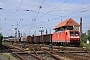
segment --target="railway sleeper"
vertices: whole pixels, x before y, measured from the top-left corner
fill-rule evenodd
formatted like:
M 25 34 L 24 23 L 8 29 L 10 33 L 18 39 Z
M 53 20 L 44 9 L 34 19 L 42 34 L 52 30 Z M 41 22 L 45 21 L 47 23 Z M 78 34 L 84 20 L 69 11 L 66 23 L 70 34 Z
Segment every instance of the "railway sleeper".
M 47 52 L 50 56 L 57 60 L 62 60 L 62 58 L 55 56 L 56 55 L 49 53 L 51 52 Z

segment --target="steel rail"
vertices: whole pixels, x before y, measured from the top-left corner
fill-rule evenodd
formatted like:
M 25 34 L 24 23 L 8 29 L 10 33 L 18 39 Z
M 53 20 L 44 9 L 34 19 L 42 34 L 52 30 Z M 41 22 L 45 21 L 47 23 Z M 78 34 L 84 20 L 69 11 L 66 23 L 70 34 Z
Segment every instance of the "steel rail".
M 31 55 L 28 51 L 27 53 L 26 51 L 14 46 L 9 46 L 15 48 L 21 51 L 25 52 L 31 56 L 32 56 L 40 60 L 46 60 L 42 58 L 36 53 L 36 55 L 32 54 Z M 35 51 L 35 50 L 34 49 L 34 51 Z
M 47 52 L 50 56 L 57 60 L 62 60 L 62 58 L 55 56 L 56 55 L 49 53 L 51 52 Z
M 14 54 L 22 60 L 28 60 L 26 59 L 22 56 L 16 53 L 12 53 Z
M 39 59 L 40 60 L 46 60 L 42 58 L 38 55 L 37 51 L 34 51 L 36 50 L 32 48 L 32 49 L 35 53 L 35 55 L 33 54 L 27 53 Z

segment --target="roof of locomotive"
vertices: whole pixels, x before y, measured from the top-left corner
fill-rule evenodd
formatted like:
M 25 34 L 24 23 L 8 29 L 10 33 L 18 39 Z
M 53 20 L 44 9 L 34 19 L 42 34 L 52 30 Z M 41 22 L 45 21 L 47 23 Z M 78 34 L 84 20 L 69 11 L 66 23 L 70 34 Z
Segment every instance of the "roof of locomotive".
M 53 33 L 63 32 L 67 32 L 74 31 L 78 31 L 79 33 L 79 30 L 66 30 L 62 31 L 55 32 Z
M 81 26 L 71 18 L 68 19 L 59 23 L 54 29 L 54 30 L 63 26 Z

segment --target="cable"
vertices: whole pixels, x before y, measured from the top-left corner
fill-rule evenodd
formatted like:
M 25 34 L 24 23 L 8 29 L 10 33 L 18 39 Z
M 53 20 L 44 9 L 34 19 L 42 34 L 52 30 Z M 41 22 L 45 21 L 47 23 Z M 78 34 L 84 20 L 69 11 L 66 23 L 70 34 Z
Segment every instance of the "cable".
M 74 11 L 75 14 L 76 11 L 80 11 L 78 10 Z M 55 18 L 55 20 L 57 19 L 59 18 Z M 62 17 L 66 17 L 64 16 L 62 16 Z M 84 8 L 83 7 L 83 9 L 84 9 Z M 70 12 L 70 14 L 71 14 L 71 13 Z M 61 17 L 61 16 L 60 16 L 60 17 Z
M 59 19 L 60 19 L 60 17 L 63 18 L 61 17 L 66 17 L 70 15 L 70 14 L 79 13 L 90 11 L 90 10 L 86 10 L 82 11 L 80 10 L 85 9 L 89 7 L 90 7 L 90 6 L 89 6 L 82 8 L 78 10 L 72 11 L 71 13 L 61 16 L 52 20 L 53 21 Z
M 35 20 L 40 12 L 40 9 L 42 9 L 42 6 L 44 2 L 44 0 L 43 0 L 41 4 L 41 6 L 39 6 L 39 9 L 35 18 Z
M 90 6 L 88 6 L 81 9 L 77 10 L 76 10 L 70 13 L 69 14 L 76 13 L 79 11 L 81 11 L 78 13 L 85 12 L 90 11 L 90 10 L 86 10 L 82 11 L 80 10 L 85 9 L 89 7 L 90 7 Z M 59 17 L 66 17 L 66 15 L 62 16 Z M 60 18 L 58 18 L 53 19 L 56 20 Z M 67 15 L 68 15 L 68 14 L 67 14 Z
M 75 13 L 82 10 L 82 9 L 86 9 L 86 8 L 90 7 L 90 6 L 89 6 L 82 8 L 78 10 L 72 12 L 66 15 L 63 15 L 66 16 L 67 16 L 67 15 Z M 62 16 L 62 17 L 63 17 L 63 16 Z
M 73 14 L 74 13 L 80 13 L 90 11 L 90 10 L 85 10 L 81 11 L 82 9 L 86 9 L 88 7 L 90 7 L 90 6 L 87 6 L 87 7 L 77 10 L 75 10 L 75 11 L 63 16 L 60 16 L 59 18 L 56 18 L 51 21 L 50 22 L 54 21 L 58 19 L 60 19 L 60 17 L 61 17 L 61 21 L 62 21 L 62 17 L 66 17 L 68 15 L 72 13 Z M 78 12 L 78 11 L 79 11 L 80 12 Z
M 69 0 L 64 1 L 62 4 L 61 4 L 52 9 L 41 16 L 38 18 L 40 18 L 49 13 L 55 9 L 59 7 L 68 1 Z
M 90 7 L 90 6 L 86 6 L 88 7 L 85 7 L 79 10 L 76 10 L 66 15 L 62 16 L 59 17 L 66 17 L 68 15 L 79 11 L 84 12 L 86 11 L 82 11 L 80 10 L 85 9 L 89 7 Z M 39 17 L 42 17 L 48 13 L 54 10 L 55 8 L 51 10 Z M 61 4 L 62 5 L 63 4 L 67 2 L 68 0 L 64 2 Z M 61 18 L 54 18 L 56 19 L 52 19 L 55 20 L 59 19 Z M 56 8 L 60 6 L 60 5 L 58 6 Z M 88 11 L 90 10 L 85 10 Z M 62 20 L 63 19 L 61 19 L 61 20 Z
M 31 26 L 30 29 L 30 31 L 33 26 L 33 22 L 35 25 L 36 22 L 35 21 L 38 16 L 39 12 L 40 14 L 40 9 L 41 9 L 44 2 L 44 0 L 43 0 L 40 6 L 39 5 L 39 9 L 36 15 L 36 18 L 35 16 L 33 20 L 32 18 L 32 22 L 30 26 Z M 33 11 L 32 9 L 31 11 Z M 34 10 L 34 12 L 35 12 L 35 11 Z
M 11 17 L 8 21 L 8 22 L 7 21 L 3 27 L 5 27 L 7 24 L 10 20 L 10 19 L 14 17 L 15 13 L 16 14 L 20 7 L 23 1 L 24 0 L 22 0 L 20 4 L 13 15 Z
M 61 4 L 52 9 L 46 13 L 39 17 L 39 18 L 42 17 L 55 9 L 67 2 L 69 0 L 64 1 L 62 4 Z M 42 7 L 42 5 L 44 1 L 44 0 L 43 1 L 41 5 Z M 37 17 L 39 12 L 38 12 L 36 17 Z M 39 10 L 40 12 L 40 9 Z M 32 25 L 32 24 L 31 23 L 31 25 Z M 31 28 L 30 27 L 30 29 L 31 29 Z

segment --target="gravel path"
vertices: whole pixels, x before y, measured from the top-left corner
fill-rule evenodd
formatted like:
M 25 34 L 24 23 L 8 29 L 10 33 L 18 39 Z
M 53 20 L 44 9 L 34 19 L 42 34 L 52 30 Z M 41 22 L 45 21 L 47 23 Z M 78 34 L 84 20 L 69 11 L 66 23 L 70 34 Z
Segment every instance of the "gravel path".
M 0 60 L 18 60 L 16 59 L 9 53 L 0 53 Z

